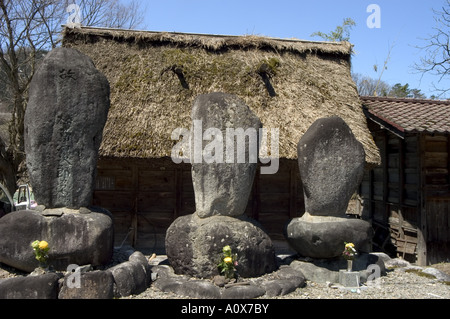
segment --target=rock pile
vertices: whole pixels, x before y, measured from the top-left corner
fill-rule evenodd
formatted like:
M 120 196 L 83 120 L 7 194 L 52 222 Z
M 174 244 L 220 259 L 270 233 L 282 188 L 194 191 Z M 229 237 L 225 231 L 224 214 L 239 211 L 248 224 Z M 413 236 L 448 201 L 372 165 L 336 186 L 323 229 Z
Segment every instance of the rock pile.
M 202 278 L 207 278 L 218 274 L 217 266 L 222 248 L 229 244 L 239 257 L 238 273 L 242 276 L 254 277 L 275 270 L 276 266 L 274 249 L 271 240 L 256 222 L 243 216 L 248 202 L 257 166 L 257 161 L 250 161 L 251 156 L 258 155 L 250 153 L 251 143 L 250 138 L 242 145 L 233 146 L 233 152 L 224 147 L 222 132 L 229 138 L 230 129 L 234 132 L 258 132 L 261 125 L 260 121 L 242 100 L 233 95 L 222 93 L 213 93 L 198 96 L 193 105 L 192 116 L 193 123 L 201 123 L 202 131 L 197 133 L 195 126 L 191 131 L 191 153 L 192 177 L 195 194 L 196 210 L 194 214 L 181 217 L 174 221 L 167 231 L 165 246 L 169 261 L 176 273 Z M 238 161 L 238 155 L 245 145 L 245 162 Z M 206 145 L 206 140 L 211 140 L 213 135 L 216 135 L 213 141 Z
M 87 265 L 74 269 L 75 272 L 49 272 L 41 274 L 31 274 L 27 276 L 14 277 L 0 280 L 0 299 L 109 299 L 128 296 L 141 293 L 147 289 L 151 282 L 151 275 L 152 273 L 151 266 L 146 258 L 140 251 L 130 252 L 128 260 L 105 270 L 93 270 L 91 265 Z
M 221 283 L 217 276 L 214 280 L 202 279 L 194 279 L 185 275 L 178 275 L 174 273 L 172 268 L 166 265 L 153 266 L 152 270 L 156 275 L 154 286 L 160 290 L 167 293 L 171 292 L 183 297 L 206 299 L 251 299 L 264 296 L 268 297 L 283 296 L 305 286 L 306 282 L 302 272 L 286 265 L 281 266 L 278 270 L 262 277 L 254 278 L 244 279 L 231 283 Z

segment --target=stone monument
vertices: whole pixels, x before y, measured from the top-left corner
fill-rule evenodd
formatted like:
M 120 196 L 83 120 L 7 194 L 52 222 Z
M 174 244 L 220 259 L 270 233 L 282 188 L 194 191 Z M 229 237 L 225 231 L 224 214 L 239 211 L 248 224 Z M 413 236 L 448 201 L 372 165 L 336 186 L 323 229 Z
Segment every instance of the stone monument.
M 113 223 L 109 212 L 98 208 L 90 208 L 95 180 L 98 153 L 110 105 L 109 95 L 110 91 L 108 80 L 95 67 L 91 59 L 75 49 L 57 48 L 48 53 L 30 83 L 29 99 L 25 115 L 25 143 L 26 161 L 31 185 L 35 194 L 35 199 L 40 206 L 38 210 L 16 212 L 0 219 L 0 262 L 4 263 L 25 271 L 32 271 L 37 265 L 30 244 L 36 240 L 46 240 L 49 244 L 49 264 L 64 270 L 70 264 L 87 264 L 100 265 L 109 261 L 113 251 Z
M 252 162 L 250 159 L 253 154 L 248 150 L 252 147 L 250 139 L 245 140 L 245 162 L 237 161 L 238 147 L 233 147 L 233 152 L 226 150 L 224 142 L 221 149 L 215 142 L 226 141 L 223 137 L 231 132 L 259 132 L 261 122 L 242 100 L 233 95 L 218 92 L 198 96 L 193 104 L 192 117 L 193 123 L 202 124 L 202 130 L 200 135 L 191 130 L 191 153 L 192 177 L 195 194 L 196 210 L 194 214 L 181 217 L 175 220 L 166 233 L 166 252 L 170 263 L 177 274 L 185 274 L 201 278 L 212 277 L 218 274 L 217 264 L 224 245 L 229 245 L 238 255 L 237 273 L 244 277 L 258 276 L 276 269 L 276 263 L 274 250 L 271 240 L 256 221 L 244 216 L 257 167 L 257 161 Z M 215 134 L 215 140 L 211 142 L 211 133 Z M 217 146 L 211 151 L 211 145 Z M 215 162 L 208 157 L 215 157 Z
M 346 217 L 346 211 L 349 201 L 361 182 L 364 173 L 365 153 L 362 144 L 356 139 L 348 125 L 340 118 L 336 116 L 322 118 L 313 123 L 298 143 L 298 159 L 301 179 L 303 184 L 305 203 L 305 214 L 299 218 L 295 218 L 289 222 L 285 230 L 285 235 L 289 243 L 301 256 L 315 258 L 333 258 L 341 255 L 344 248 L 345 242 L 352 242 L 361 252 L 369 252 L 371 248 L 372 229 L 370 223 L 359 219 Z

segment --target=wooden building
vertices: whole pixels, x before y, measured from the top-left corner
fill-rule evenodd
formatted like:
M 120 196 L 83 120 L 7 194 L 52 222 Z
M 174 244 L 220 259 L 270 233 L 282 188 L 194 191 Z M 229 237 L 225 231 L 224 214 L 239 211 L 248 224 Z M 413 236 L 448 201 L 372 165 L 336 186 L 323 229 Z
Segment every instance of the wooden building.
M 362 97 L 364 112 L 369 120 L 368 125 L 380 150 L 382 164 L 367 173 L 361 187 L 361 192 L 364 202 L 363 218 L 371 219 L 376 233 L 374 243 L 378 248 L 405 258 L 420 265 L 450 260 L 450 255 L 450 101 Z
M 228 36 L 104 29 L 83 27 L 82 29 L 64 29 L 63 46 L 76 48 L 91 57 L 99 70 L 105 74 L 111 84 L 111 107 L 101 146 L 96 190 L 94 196 L 94 204 L 107 208 L 113 213 L 116 233 L 116 245 L 130 243 L 139 248 L 163 245 L 166 228 L 179 216 L 196 212 L 189 164 L 174 164 L 170 157 L 172 148 L 178 141 L 170 140 L 174 128 L 191 128 L 191 110 L 194 99 L 200 94 L 218 91 L 234 94 L 242 98 L 261 120 L 265 128 L 279 128 L 279 146 L 280 168 L 276 175 L 264 175 L 257 173 L 247 209 L 247 214 L 258 220 L 274 239 L 283 239 L 283 227 L 290 218 L 300 216 L 304 211 L 303 194 L 297 163 L 297 143 L 303 134 L 317 118 L 337 115 L 344 119 L 364 146 L 368 165 L 379 165 L 379 154 L 368 128 L 355 85 L 350 76 L 351 45 L 347 42 L 335 43 L 302 41 L 293 39 L 278 39 L 254 36 Z

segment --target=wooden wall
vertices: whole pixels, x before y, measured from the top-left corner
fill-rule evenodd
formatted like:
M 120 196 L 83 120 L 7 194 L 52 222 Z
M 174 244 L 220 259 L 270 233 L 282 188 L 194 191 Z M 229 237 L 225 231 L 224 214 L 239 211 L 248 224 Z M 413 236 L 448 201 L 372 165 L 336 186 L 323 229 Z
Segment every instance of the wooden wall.
M 380 150 L 382 165 L 367 172 L 361 185 L 361 195 L 364 199 L 364 207 L 363 218 L 371 220 L 375 231 L 374 246 L 380 250 L 399 255 L 407 259 L 415 259 L 415 254 L 418 241 L 417 231 L 419 222 L 420 184 L 418 142 L 417 136 L 408 136 L 403 139 L 386 130 L 377 130 L 374 139 Z
M 101 158 L 98 163 L 98 173 L 94 195 L 93 204 L 110 210 L 114 216 L 115 232 L 115 245 L 129 244 L 140 249 L 146 249 L 157 250 L 164 246 L 165 231 L 177 217 L 195 212 L 195 202 L 191 176 L 191 166 L 187 164 L 174 164 L 170 158 L 146 160 L 130 159 L 111 159 Z M 246 211 L 247 215 L 259 221 L 273 239 L 284 239 L 283 232 L 284 226 L 289 219 L 303 215 L 304 209 L 303 192 L 299 175 L 297 161 L 281 159 L 278 173 L 273 175 L 261 175 L 257 173 Z
M 449 160 L 448 156 L 450 147 L 448 135 L 430 134 L 407 134 L 400 136 L 380 127 L 370 121 L 369 126 L 374 136 L 375 141 L 380 150 L 382 161 L 382 165 L 371 170 L 366 173 L 360 188 L 360 193 L 364 201 L 363 218 L 372 221 L 375 232 L 374 247 L 378 249 L 422 265 L 432 262 L 437 262 L 450 258 L 449 249 L 450 231 Z
M 426 242 L 426 258 L 428 264 L 436 263 L 444 261 L 450 261 L 450 161 L 449 157 L 450 151 L 450 135 L 438 134 L 429 135 L 421 134 L 421 144 L 423 160 L 423 180 L 424 193 L 423 197 L 422 210 L 423 231 Z

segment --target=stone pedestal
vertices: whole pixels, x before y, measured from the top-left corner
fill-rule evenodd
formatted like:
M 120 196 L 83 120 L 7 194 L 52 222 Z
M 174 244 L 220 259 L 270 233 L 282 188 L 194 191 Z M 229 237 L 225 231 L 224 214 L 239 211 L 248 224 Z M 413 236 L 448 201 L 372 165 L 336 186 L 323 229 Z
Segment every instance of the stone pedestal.
M 238 218 L 223 216 L 214 216 L 206 218 L 200 218 L 195 214 L 178 217 L 171 225 L 166 233 L 166 251 L 168 259 L 176 274 L 183 274 L 201 278 L 210 278 L 219 274 L 217 266 L 224 246 L 229 245 L 238 257 L 237 273 L 243 277 L 256 277 L 274 271 L 276 267 L 276 261 L 274 249 L 270 238 L 259 226 L 255 221 L 244 217 Z
M 315 258 L 332 258 L 339 257 L 342 253 L 345 242 L 353 242 L 360 252 L 369 252 L 371 248 L 371 241 L 373 230 L 369 222 L 358 219 L 320 216 L 315 216 L 305 213 L 302 217 L 291 220 L 287 225 L 285 231 L 285 237 L 292 248 L 298 252 L 301 256 Z
M 31 272 L 38 266 L 38 262 L 30 245 L 34 240 L 44 240 L 48 242 L 50 247 L 48 265 L 57 270 L 66 270 L 70 264 L 100 266 L 108 263 L 112 258 L 114 240 L 112 215 L 104 209 L 84 208 L 74 210 L 63 208 L 38 211 L 20 211 L 9 214 L 0 219 L 0 262 L 23 271 Z

